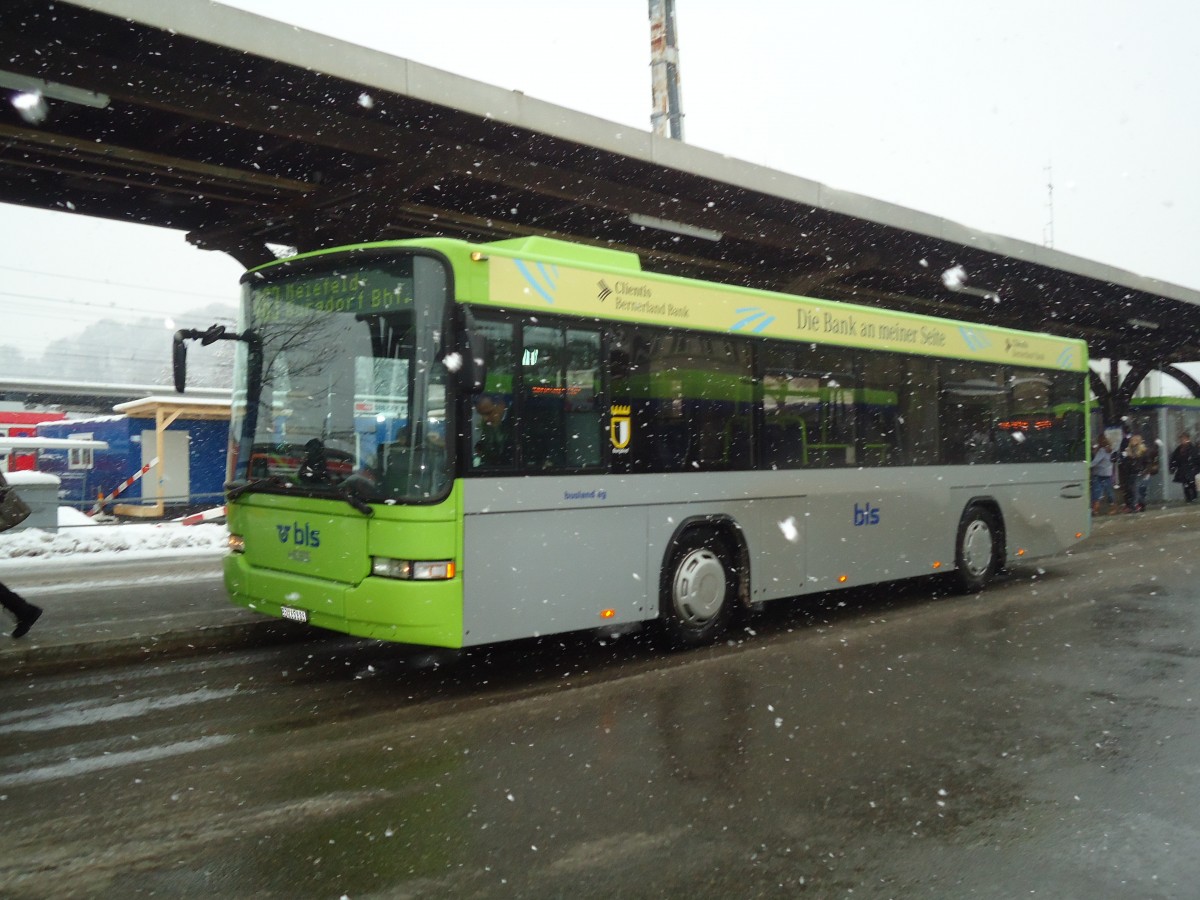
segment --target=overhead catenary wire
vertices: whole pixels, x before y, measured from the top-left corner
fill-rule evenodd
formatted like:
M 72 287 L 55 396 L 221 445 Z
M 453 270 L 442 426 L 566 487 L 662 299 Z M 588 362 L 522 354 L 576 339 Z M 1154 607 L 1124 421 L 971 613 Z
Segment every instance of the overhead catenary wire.
M 96 310 L 110 312 L 115 315 L 126 313 L 140 313 L 148 315 L 161 315 L 165 311 L 160 307 L 123 305 L 119 307 L 112 304 L 92 302 L 85 300 L 51 297 L 23 292 L 5 291 L 0 290 L 0 295 L 37 303 L 59 304 L 74 307 L 86 307 Z M 229 298 L 212 298 L 212 304 L 222 304 L 235 308 L 236 300 Z M 51 316 L 48 310 L 35 309 L 26 311 L 29 314 L 34 314 Z
M 154 291 L 159 293 L 168 292 L 172 295 L 205 297 L 220 301 L 233 302 L 234 296 L 182 290 L 175 287 L 166 288 L 161 285 L 141 285 L 128 282 L 113 281 L 86 276 L 72 275 L 4 265 L 0 265 L 0 271 L 19 272 L 25 274 L 69 280 L 120 288 L 130 288 L 140 290 Z

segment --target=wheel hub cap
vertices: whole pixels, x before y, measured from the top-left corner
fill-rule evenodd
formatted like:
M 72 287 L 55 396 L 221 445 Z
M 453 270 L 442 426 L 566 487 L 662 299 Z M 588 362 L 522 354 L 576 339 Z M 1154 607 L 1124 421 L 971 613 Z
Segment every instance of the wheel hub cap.
M 975 577 L 985 574 L 991 564 L 993 555 L 993 539 L 991 531 L 984 522 L 976 520 L 971 522 L 964 533 L 962 553 L 963 563 L 968 572 Z
M 682 620 L 694 624 L 701 624 L 710 620 L 719 613 L 725 601 L 726 587 L 726 574 L 719 558 L 710 550 L 701 548 L 690 551 L 677 567 L 672 586 L 672 596 L 676 611 Z

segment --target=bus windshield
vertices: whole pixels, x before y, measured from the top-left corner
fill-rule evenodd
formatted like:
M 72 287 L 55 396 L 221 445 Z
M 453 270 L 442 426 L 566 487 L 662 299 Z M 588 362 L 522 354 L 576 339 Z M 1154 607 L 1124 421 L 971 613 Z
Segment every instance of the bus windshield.
M 231 434 L 235 437 L 234 479 L 267 490 L 302 489 L 309 494 L 352 495 L 364 501 L 423 502 L 443 496 L 450 487 L 452 431 L 448 422 L 448 373 L 441 361 L 448 279 L 446 267 L 436 258 L 411 254 L 380 256 L 353 255 L 285 263 L 244 277 L 243 328 L 257 335 L 261 352 L 239 347 Z

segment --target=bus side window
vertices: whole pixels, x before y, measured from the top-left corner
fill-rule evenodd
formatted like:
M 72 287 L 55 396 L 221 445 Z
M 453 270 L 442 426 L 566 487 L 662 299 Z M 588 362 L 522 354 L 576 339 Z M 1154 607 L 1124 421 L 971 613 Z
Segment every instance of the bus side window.
M 753 460 L 754 419 L 753 410 L 756 389 L 750 344 L 742 340 L 669 332 L 651 336 L 645 389 L 652 431 L 659 455 L 650 471 L 732 471 L 749 469 Z
M 872 353 L 863 355 L 863 388 L 860 392 L 858 408 L 859 430 L 863 440 L 863 466 L 898 466 L 902 460 L 901 450 L 904 419 L 900 411 L 900 392 L 904 385 L 904 359 L 893 354 Z
M 613 424 L 614 433 L 605 437 L 613 443 L 613 470 L 634 472 L 733 471 L 750 469 L 754 458 L 755 425 L 754 406 L 758 386 L 754 380 L 752 345 L 742 339 L 624 326 L 613 329 L 609 355 L 611 406 L 625 410 L 623 424 Z
M 997 462 L 999 423 L 1009 421 L 1009 390 L 1002 366 L 953 361 L 943 361 L 940 366 L 939 405 L 939 418 L 945 427 L 943 434 L 943 463 L 972 465 Z
M 600 334 L 592 330 L 569 329 L 566 334 L 566 383 L 567 393 L 564 407 L 566 446 L 566 463 L 569 468 L 582 468 L 598 466 L 603 460 L 604 424 L 601 420 L 598 403 L 602 382 L 600 364 Z
M 859 465 L 857 397 L 860 393 L 853 371 L 853 355 L 841 348 L 826 348 L 805 344 L 767 345 L 763 350 L 764 464 L 776 468 L 828 468 Z
M 487 354 L 487 380 L 484 393 L 476 398 L 471 411 L 471 432 L 470 437 L 471 467 L 489 470 L 512 470 L 516 467 L 514 433 L 515 429 L 515 415 L 512 406 L 514 386 L 513 382 L 516 347 L 514 324 L 507 322 L 485 320 L 481 317 L 476 326 L 480 334 L 486 338 Z
M 941 429 L 936 401 L 937 361 L 921 357 L 904 357 L 905 376 L 901 392 L 900 405 L 902 449 L 901 456 L 904 465 L 932 465 L 940 462 L 940 439 Z
M 799 381 L 784 374 L 767 374 L 763 380 L 764 425 L 762 442 L 766 467 L 772 469 L 792 469 L 804 467 L 808 462 L 808 447 L 809 441 L 804 417 L 791 401 L 800 396 L 802 392 Z
M 1048 460 L 1056 462 L 1076 461 L 1087 456 L 1086 427 L 1086 414 L 1082 399 L 1085 388 L 1085 376 L 1076 372 L 1056 372 L 1051 375 L 1055 418 L 1055 424 Z M 1149 432 L 1143 431 L 1143 436 L 1149 438 Z
M 522 401 L 520 419 L 522 469 L 529 471 L 594 468 L 602 463 L 601 422 L 598 405 L 600 381 L 600 338 L 598 330 L 527 325 L 524 329 L 521 364 Z

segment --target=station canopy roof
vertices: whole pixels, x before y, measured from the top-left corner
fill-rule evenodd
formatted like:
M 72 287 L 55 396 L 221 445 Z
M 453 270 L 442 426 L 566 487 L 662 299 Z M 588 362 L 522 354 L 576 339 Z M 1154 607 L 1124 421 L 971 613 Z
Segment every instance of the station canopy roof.
M 45 105 L 28 111 L 0 103 L 0 201 L 182 229 L 196 245 L 230 253 L 247 267 L 272 258 L 268 243 L 310 249 L 344 243 L 434 235 L 481 240 L 540 234 L 637 252 L 647 270 L 1079 337 L 1088 341 L 1091 354 L 1158 365 L 1200 360 L 1200 293 L 1033 244 L 972 230 L 959 224 L 741 161 L 203 0 L 169 4 L 156 0 L 6 0 L 0 22 L 0 84 L 12 91 L 41 90 Z M 967 273 L 966 291 L 948 288 L 942 274 L 958 265 Z

